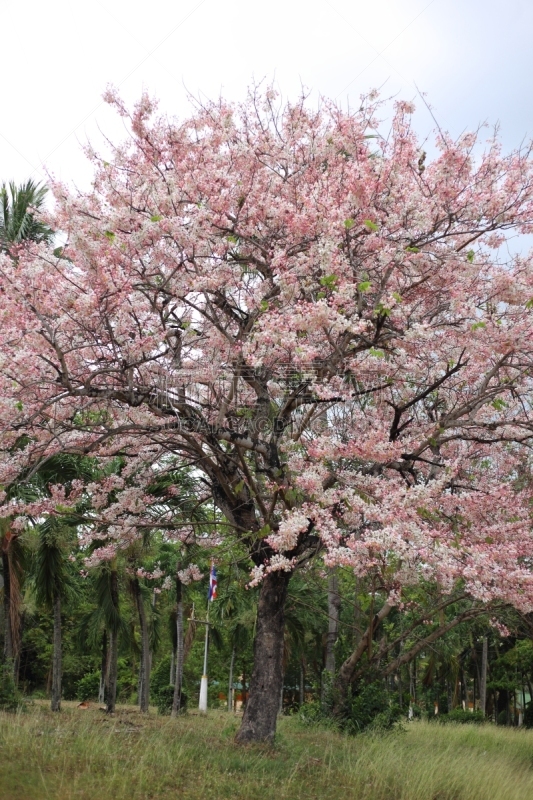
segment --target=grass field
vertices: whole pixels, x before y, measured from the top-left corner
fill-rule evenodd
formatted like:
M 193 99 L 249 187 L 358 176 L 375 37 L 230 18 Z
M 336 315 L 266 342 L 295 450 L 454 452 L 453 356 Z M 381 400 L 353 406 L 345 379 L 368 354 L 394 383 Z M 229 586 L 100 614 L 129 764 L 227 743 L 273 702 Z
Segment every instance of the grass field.
M 83 711 L 71 706 L 56 716 L 38 704 L 25 713 L 16 715 L 0 714 L 0 799 L 5 800 L 127 800 L 185 798 L 192 800 L 271 800 L 319 800 L 533 800 L 533 732 L 491 727 L 409 723 L 406 731 L 379 738 L 364 736 L 350 739 L 326 730 L 303 727 L 296 717 L 280 719 L 278 740 L 274 749 L 259 747 L 240 748 L 232 743 L 240 719 L 223 712 L 210 712 L 207 718 L 190 714 L 175 721 L 152 714 L 144 717 L 131 707 L 124 707 L 111 719 L 95 708 Z

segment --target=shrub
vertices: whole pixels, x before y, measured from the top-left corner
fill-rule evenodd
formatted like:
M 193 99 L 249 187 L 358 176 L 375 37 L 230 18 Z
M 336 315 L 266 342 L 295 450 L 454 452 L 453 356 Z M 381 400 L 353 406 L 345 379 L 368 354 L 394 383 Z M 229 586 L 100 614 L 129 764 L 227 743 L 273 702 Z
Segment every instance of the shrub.
M 347 705 L 343 713 L 337 717 L 333 717 L 330 710 L 332 702 L 325 702 L 313 701 L 304 705 L 299 713 L 301 721 L 309 725 L 320 725 L 345 732 L 353 735 L 364 731 L 374 733 L 379 733 L 388 731 L 395 727 L 402 715 L 402 710 L 396 700 L 391 698 L 381 683 L 370 683 L 359 687 L 358 692 Z
M 343 727 L 348 732 L 356 733 L 366 730 L 377 732 L 389 730 L 393 728 L 403 714 L 395 696 L 392 700 L 381 683 L 372 683 L 360 687 L 358 693 L 352 700 L 348 719 Z
M 304 725 L 325 727 L 334 730 L 339 730 L 341 726 L 341 721 L 335 718 L 327 708 L 318 700 L 312 700 L 304 704 L 300 709 L 298 713 L 299 719 Z
M 523 719 L 523 723 L 526 728 L 533 728 L 533 700 L 526 704 Z
M 170 670 L 170 657 L 165 657 L 159 663 L 152 672 L 150 683 L 150 693 L 151 701 L 157 708 L 159 714 L 170 714 L 172 707 L 174 691 L 174 687 L 169 684 Z M 182 712 L 186 710 L 187 700 L 186 696 L 182 691 L 180 709 Z
M 14 682 L 12 666 L 9 662 L 0 668 L 0 710 L 5 711 L 14 712 L 24 707 L 24 701 Z
M 82 702 L 92 700 L 97 700 L 98 698 L 100 686 L 100 671 L 85 674 L 78 682 L 76 688 L 76 696 L 78 700 Z
M 482 724 L 487 720 L 481 711 L 472 711 L 464 710 L 461 708 L 457 708 L 446 714 L 439 715 L 438 720 L 443 723 L 475 724 Z

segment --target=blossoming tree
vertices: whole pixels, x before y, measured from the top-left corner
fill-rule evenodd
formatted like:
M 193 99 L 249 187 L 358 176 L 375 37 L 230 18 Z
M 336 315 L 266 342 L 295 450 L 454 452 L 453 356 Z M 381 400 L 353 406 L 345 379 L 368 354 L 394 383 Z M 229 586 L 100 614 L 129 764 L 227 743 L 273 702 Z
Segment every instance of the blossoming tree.
M 66 237 L 61 251 L 34 243 L 1 260 L 0 411 L 3 427 L 2 481 L 8 482 L 24 468 L 61 450 L 111 455 L 162 465 L 170 453 L 201 474 L 226 522 L 224 537 L 246 544 L 253 564 L 252 583 L 261 583 L 250 697 L 237 740 L 270 740 L 274 736 L 282 676 L 284 602 L 291 573 L 320 552 L 328 565 L 343 564 L 374 578 L 387 599 L 376 615 L 376 625 L 402 597 L 402 587 L 430 577 L 450 592 L 459 580 L 465 593 L 481 602 L 496 598 L 530 611 L 533 606 L 529 485 L 521 480 L 532 435 L 530 402 L 533 343 L 531 258 L 507 253 L 506 236 L 531 232 L 533 221 L 533 172 L 529 149 L 503 156 L 494 138 L 480 148 L 477 135 L 437 136 L 437 154 L 429 164 L 410 126 L 412 107 L 398 103 L 389 136 L 380 136 L 375 97 L 368 97 L 357 112 L 345 112 L 330 103 L 313 112 L 304 100 L 283 107 L 272 92 L 252 93 L 244 105 L 208 104 L 179 124 L 155 116 L 153 103 L 145 96 L 131 114 L 112 92 L 108 97 L 129 125 L 130 137 L 105 161 L 94 153 L 94 190 L 77 195 L 60 184 L 52 185 L 57 207 L 47 222 Z M 340 669 L 340 690 L 347 685 L 358 660 Z M 142 484 L 133 501 L 142 503 Z

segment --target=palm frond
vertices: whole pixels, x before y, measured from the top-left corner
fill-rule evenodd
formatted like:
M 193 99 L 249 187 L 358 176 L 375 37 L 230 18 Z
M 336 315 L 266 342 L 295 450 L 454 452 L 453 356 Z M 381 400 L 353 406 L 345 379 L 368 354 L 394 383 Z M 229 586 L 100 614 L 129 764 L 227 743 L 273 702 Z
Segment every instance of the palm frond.
M 14 182 L 3 184 L 0 190 L 0 246 L 7 250 L 11 245 L 27 240 L 38 242 L 47 242 L 52 239 L 53 233 L 49 227 L 38 219 L 31 209 L 39 210 L 43 207 L 48 190 L 46 186 L 41 185 L 30 179 L 18 187 Z

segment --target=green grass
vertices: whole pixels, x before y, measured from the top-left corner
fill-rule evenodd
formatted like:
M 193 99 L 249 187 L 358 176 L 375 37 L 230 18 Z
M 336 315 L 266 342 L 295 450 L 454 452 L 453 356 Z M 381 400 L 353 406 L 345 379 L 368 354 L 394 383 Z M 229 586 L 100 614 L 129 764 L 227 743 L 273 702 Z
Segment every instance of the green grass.
M 111 719 L 96 709 L 84 711 L 69 707 L 56 716 L 38 704 L 22 715 L 0 714 L 0 797 L 4 800 L 127 800 L 184 798 L 192 800 L 270 800 L 352 800 L 533 800 L 533 732 L 482 726 L 441 725 L 418 722 L 407 725 L 407 731 L 378 738 L 363 736 L 348 738 L 327 730 L 303 727 L 296 718 L 282 718 L 276 747 L 237 747 L 232 740 L 240 720 L 223 712 L 211 712 L 207 718 L 190 714 L 175 721 L 151 714 L 143 718 L 136 710 L 124 707 Z

